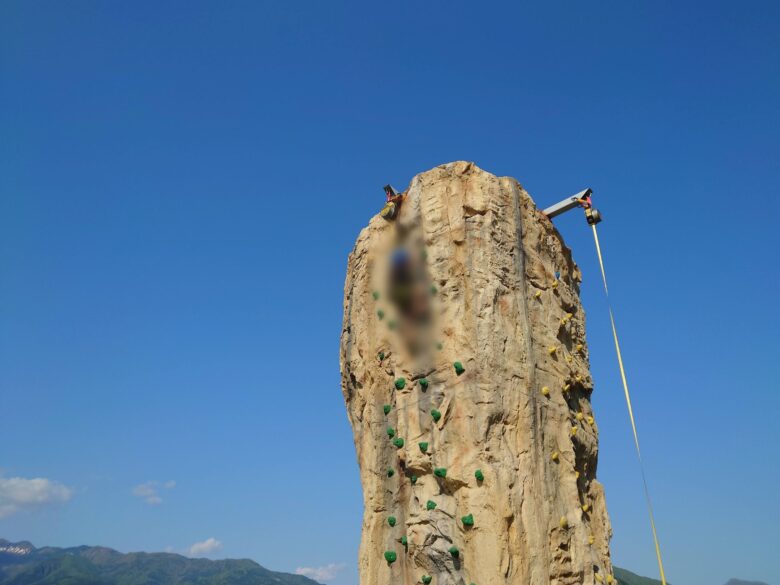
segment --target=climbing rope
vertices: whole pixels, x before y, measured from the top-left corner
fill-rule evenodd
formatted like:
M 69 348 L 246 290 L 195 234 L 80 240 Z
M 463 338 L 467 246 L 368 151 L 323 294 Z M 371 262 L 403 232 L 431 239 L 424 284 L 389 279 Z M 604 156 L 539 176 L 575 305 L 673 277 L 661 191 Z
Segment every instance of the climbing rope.
M 596 225 L 592 224 L 593 233 L 602 276 L 609 313 L 613 337 L 626 401 L 642 477 L 645 497 L 648 509 L 651 528 L 655 547 L 662 585 L 667 585 L 666 582 L 659 541 L 656 529 L 653 510 L 642 459 L 636 424 L 619 343 L 613 312 L 610 301 L 604 264 L 597 232 Z

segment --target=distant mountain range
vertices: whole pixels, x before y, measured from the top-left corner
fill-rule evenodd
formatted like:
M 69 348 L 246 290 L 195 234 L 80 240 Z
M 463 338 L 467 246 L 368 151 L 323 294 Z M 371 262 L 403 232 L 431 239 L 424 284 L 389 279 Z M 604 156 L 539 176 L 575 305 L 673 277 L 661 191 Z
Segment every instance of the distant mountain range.
M 37 548 L 27 541 L 13 543 L 0 538 L 0 585 L 318 585 L 316 581 L 303 576 L 271 571 L 250 560 L 218 560 L 196 559 L 170 553 L 120 553 L 110 548 L 83 546 L 68 548 L 47 547 Z M 616 567 L 614 573 L 619 585 L 660 585 L 660 581 L 638 575 Z M 768 585 L 762 582 L 731 579 L 724 585 Z
M 37 548 L 27 541 L 14 543 L 0 538 L 0 585 L 318 585 L 315 581 L 303 576 L 271 571 L 250 560 L 218 560 L 196 559 L 168 553 L 135 553 L 123 554 L 109 548 L 84 546 L 65 548 L 46 547 Z

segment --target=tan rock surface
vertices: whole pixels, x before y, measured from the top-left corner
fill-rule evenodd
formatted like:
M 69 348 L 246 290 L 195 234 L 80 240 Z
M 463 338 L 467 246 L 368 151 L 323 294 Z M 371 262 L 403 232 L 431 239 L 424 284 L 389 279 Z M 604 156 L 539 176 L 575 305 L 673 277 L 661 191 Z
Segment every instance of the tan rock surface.
M 434 584 L 570 584 L 611 582 L 610 527 L 602 486 L 596 480 L 598 433 L 591 407 L 592 378 L 589 374 L 583 311 L 578 297 L 580 274 L 559 234 L 515 179 L 488 174 L 471 163 L 456 162 L 434 168 L 413 178 L 398 218 L 392 223 L 375 216 L 360 234 L 348 261 L 341 346 L 342 388 L 354 434 L 364 496 L 364 516 L 359 561 L 360 585 L 415 584 L 430 575 Z M 421 252 L 410 260 L 415 281 L 410 293 L 398 296 L 388 258 L 398 244 Z M 388 564 L 384 552 L 395 552 L 398 560 Z M 461 362 L 466 371 L 457 376 L 453 363 Z M 464 526 L 463 516 L 473 515 L 474 526 Z M 437 468 L 447 469 L 444 479 L 433 474 Z M 460 551 L 457 559 L 448 551 L 453 545 Z M 400 377 L 406 380 L 401 390 L 394 384 Z M 438 410 L 442 415 L 436 422 L 430 410 Z M 484 481 L 477 481 L 475 471 L 482 470 Z M 397 299 L 414 298 L 409 306 Z M 426 453 L 418 446 L 427 441 Z

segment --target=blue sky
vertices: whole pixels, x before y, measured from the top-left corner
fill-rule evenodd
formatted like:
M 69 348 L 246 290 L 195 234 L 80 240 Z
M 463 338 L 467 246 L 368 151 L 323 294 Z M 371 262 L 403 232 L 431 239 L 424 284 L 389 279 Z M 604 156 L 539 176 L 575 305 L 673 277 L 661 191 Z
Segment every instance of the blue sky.
M 600 232 L 670 581 L 678 585 L 719 585 L 732 575 L 780 585 L 777 426 L 780 403 L 778 380 L 778 148 L 780 144 L 780 4 L 773 2 L 437 2 L 34 2 L 11 0 L 0 5 L 0 470 L 0 537 L 52 545 L 101 544 L 123 550 L 171 550 L 252 559 L 277 570 L 345 564 L 331 583 L 355 585 L 362 500 L 353 446 L 339 385 L 338 348 L 346 258 L 360 229 L 381 206 L 385 182 L 404 188 L 414 174 L 451 160 L 469 159 L 494 174 L 516 176 L 541 206 L 590 185 L 606 219 Z M 653 577 L 657 572 L 591 235 L 578 213 L 557 222 L 583 271 L 601 450 L 600 469 L 615 533 L 612 549 L 616 564 Z

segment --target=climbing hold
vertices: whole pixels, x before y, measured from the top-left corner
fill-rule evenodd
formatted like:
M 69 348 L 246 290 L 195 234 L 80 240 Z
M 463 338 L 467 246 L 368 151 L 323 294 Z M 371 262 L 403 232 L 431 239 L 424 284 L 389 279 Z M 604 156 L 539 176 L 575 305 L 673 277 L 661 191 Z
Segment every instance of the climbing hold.
M 616 582 L 616 580 L 612 575 L 608 575 L 606 578 L 607 583 L 610 585 L 611 585 Z
M 392 408 L 390 404 L 384 404 L 383 407 L 383 411 L 385 415 L 389 414 Z
M 579 471 L 575 471 L 575 478 L 578 479 L 579 479 L 580 475 L 580 472 Z
M 536 291 L 534 295 L 534 298 L 538 299 L 542 296 L 542 292 L 540 291 Z
M 456 374 L 459 376 L 463 373 L 465 372 L 465 368 L 463 366 L 461 362 L 457 361 L 453 364 Z
M 402 390 L 405 386 L 406 382 L 405 378 L 401 377 L 395 380 L 394 384 L 396 389 L 398 390 Z
M 568 312 L 567 311 L 565 319 L 569 320 L 573 317 L 573 313 Z
M 567 363 L 572 363 L 573 359 L 570 355 L 567 355 L 566 358 Z
M 406 536 L 402 536 L 400 540 L 400 543 L 405 547 L 407 547 L 408 543 L 408 540 Z
M 594 577 L 597 582 L 602 583 L 604 580 L 602 576 L 598 573 L 595 573 Z
M 380 294 L 378 291 L 374 291 L 373 290 L 372 295 L 374 299 L 374 300 L 378 300 L 380 296 Z
M 566 392 L 567 392 L 570 390 L 571 386 L 571 384 L 567 383 L 563 386 L 563 391 Z
M 378 311 L 377 309 L 377 316 L 379 320 L 382 320 L 384 318 L 385 314 L 383 310 L 379 309 Z
M 446 478 L 446 468 L 435 468 L 434 471 L 434 475 L 440 478 Z
M 390 477 L 392 477 L 393 476 L 395 472 L 394 469 L 390 468 L 388 468 L 387 472 L 387 476 Z
M 412 475 L 410 476 L 410 480 L 413 486 L 414 485 L 415 485 L 418 479 L 416 475 Z
M 392 551 L 387 551 L 384 553 L 384 557 L 387 563 L 390 564 L 394 563 L 397 559 L 397 555 L 396 552 Z
M 547 386 L 543 386 L 545 387 L 542 387 L 541 392 L 544 396 L 549 396 L 550 392 L 549 388 Z
M 552 355 L 556 354 L 557 350 L 558 349 L 554 346 L 550 346 L 548 349 L 548 353 L 551 355 Z
M 587 513 L 590 509 L 590 508 L 589 504 L 583 504 L 582 507 L 583 512 Z
M 564 529 L 567 529 L 569 525 L 567 518 L 565 516 L 561 516 L 559 523 L 560 527 Z
M 581 343 L 576 345 L 576 350 L 582 352 L 584 348 L 583 343 L 582 345 Z
M 433 510 L 437 507 L 436 503 L 431 500 L 428 500 L 426 503 L 426 509 L 429 510 Z
M 464 526 L 466 526 L 470 527 L 474 525 L 474 521 L 473 514 L 469 514 L 467 515 L 462 517 L 461 520 Z
M 484 481 L 484 476 L 483 472 L 479 469 L 477 470 L 476 470 L 474 475 L 478 482 L 480 482 Z
M 391 427 L 387 427 L 386 432 L 388 436 L 388 437 L 392 438 L 395 434 L 395 430 Z
M 437 290 L 436 286 L 431 286 L 430 291 L 432 295 L 436 295 L 438 291 Z
M 395 329 L 397 325 L 396 321 L 392 320 L 389 320 L 387 323 L 388 327 L 390 330 L 394 330 Z
M 428 446 L 428 442 L 419 442 L 418 445 L 422 453 L 427 453 Z
M 578 382 L 582 382 L 583 379 L 581 375 L 580 374 L 576 374 L 578 375 L 575 375 L 575 380 Z
M 565 318 L 561 318 L 559 321 L 561 325 L 565 325 L 567 321 Z
M 434 409 L 432 410 L 431 411 L 431 415 L 434 421 L 434 422 L 438 422 L 441 418 L 441 414 L 439 410 Z
M 582 412 L 578 412 L 576 415 L 576 419 L 579 421 L 581 421 L 584 419 L 584 415 Z
M 588 543 L 592 545 L 595 541 L 595 538 L 591 533 L 588 538 Z
M 570 434 L 571 432 L 571 436 L 575 436 L 577 432 L 577 428 L 576 426 L 572 426 L 571 429 Z
M 551 457 L 552 461 L 557 462 L 559 461 L 559 453 L 556 451 L 551 454 Z
M 557 281 L 560 277 L 560 273 L 561 272 L 557 271 L 555 273 L 555 278 Z
M 436 347 L 437 350 L 441 351 L 443 348 L 443 344 L 439 342 L 437 342 Z
M 457 547 L 453 546 L 448 549 L 448 551 L 452 557 L 456 558 L 459 557 L 459 550 Z
M 419 381 L 422 390 L 425 391 L 427 390 L 429 385 L 429 381 L 425 378 L 421 378 Z
M 425 585 L 429 585 L 432 581 L 432 577 L 428 575 L 423 575 L 421 579 L 422 583 Z
M 378 357 L 379 361 L 383 361 L 385 357 L 385 353 L 382 351 L 381 350 L 378 354 Z
M 556 281 L 552 283 L 551 288 L 556 289 L 558 285 L 558 282 Z
M 393 527 L 395 526 L 397 521 L 395 517 L 393 516 L 389 516 L 387 520 L 389 526 Z
M 394 446 L 399 449 L 403 447 L 404 445 L 404 439 L 399 437 L 400 438 L 396 438 L 393 442 Z
M 595 421 L 594 417 L 589 415 L 586 419 L 588 424 L 591 425 L 592 425 L 596 422 Z

